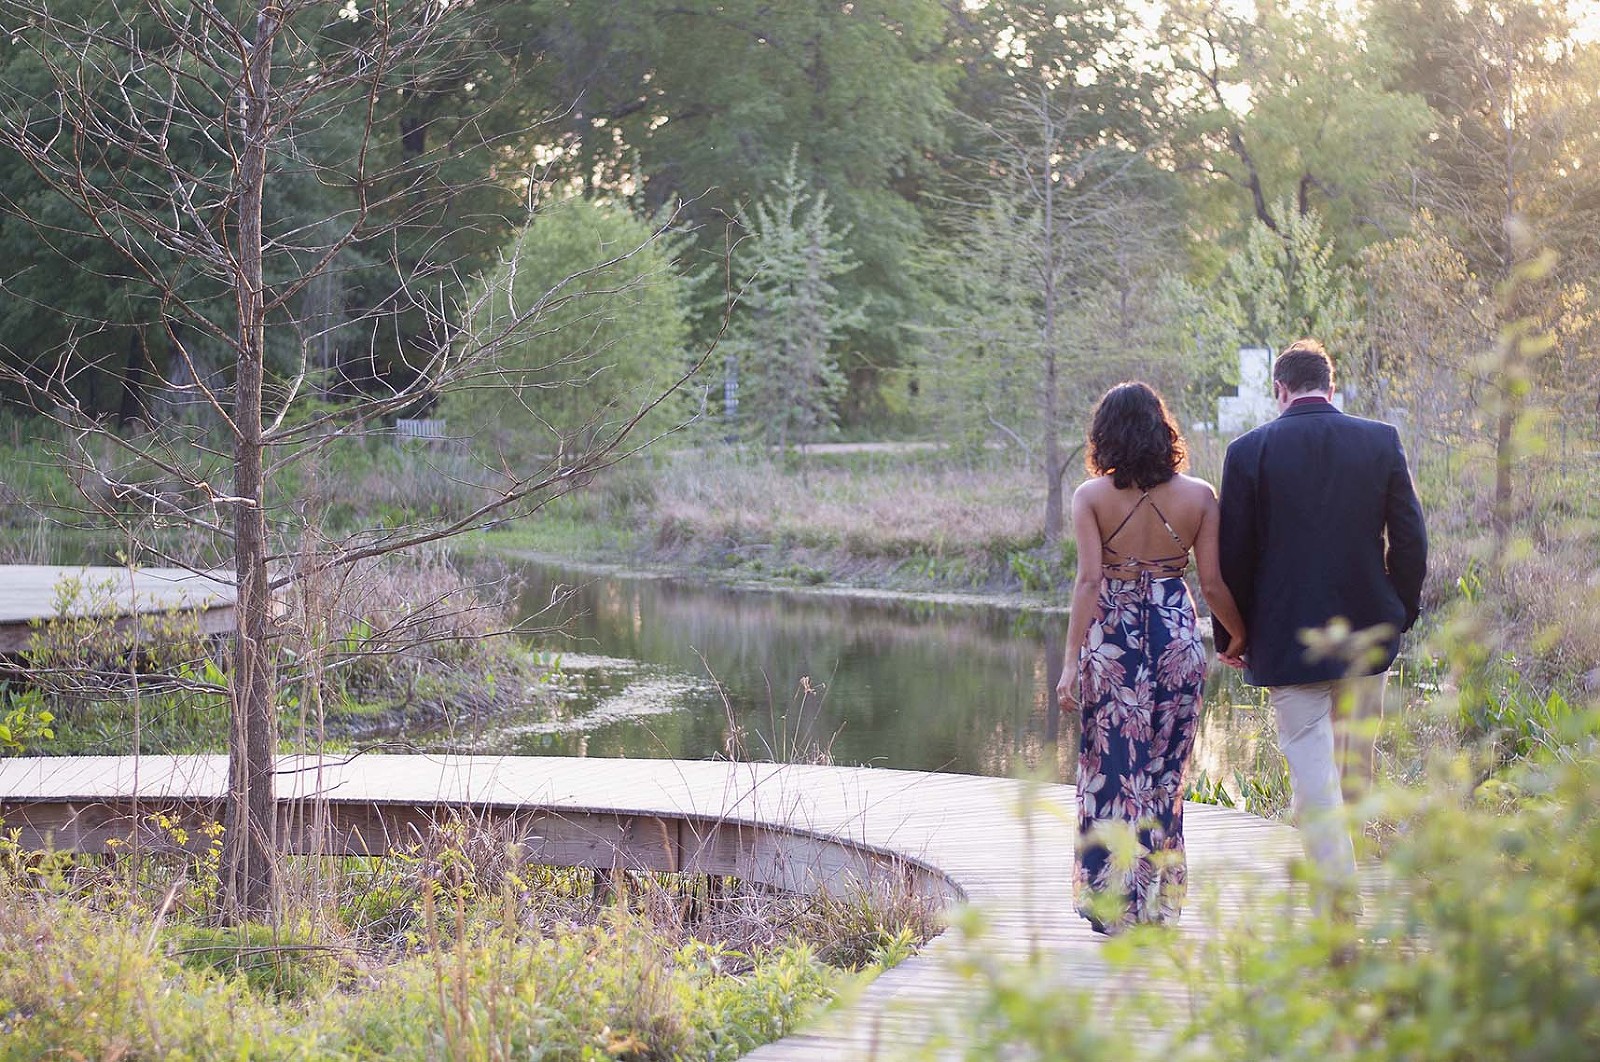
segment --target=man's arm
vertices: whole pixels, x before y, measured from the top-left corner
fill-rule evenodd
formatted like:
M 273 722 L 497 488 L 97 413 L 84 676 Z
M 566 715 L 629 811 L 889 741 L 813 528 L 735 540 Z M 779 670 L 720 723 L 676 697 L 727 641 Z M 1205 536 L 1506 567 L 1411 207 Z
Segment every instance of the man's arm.
M 1427 559 L 1427 539 L 1423 515 L 1399 436 L 1394 432 L 1392 464 L 1386 490 L 1386 531 L 1388 544 L 1386 563 L 1389 578 L 1406 610 L 1405 630 L 1409 630 L 1418 617 Z
M 1220 516 L 1218 528 L 1218 559 L 1222 578 L 1232 595 L 1247 626 L 1249 625 L 1255 573 L 1256 535 L 1256 486 L 1237 439 L 1226 451 L 1220 494 Z M 1213 640 L 1219 653 L 1227 653 L 1231 639 L 1224 625 L 1213 623 Z

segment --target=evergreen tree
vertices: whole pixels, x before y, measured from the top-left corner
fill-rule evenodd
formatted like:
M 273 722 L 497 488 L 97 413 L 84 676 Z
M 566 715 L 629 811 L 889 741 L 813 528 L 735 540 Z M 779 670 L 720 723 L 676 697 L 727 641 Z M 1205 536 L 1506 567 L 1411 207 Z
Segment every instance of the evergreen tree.
M 839 363 L 841 338 L 862 320 L 861 305 L 843 299 L 836 282 L 857 267 L 844 245 L 848 232 L 833 225 L 826 193 L 816 192 L 800 174 L 797 153 L 792 153 L 785 173 L 770 192 L 740 216 L 748 237 L 735 261 L 751 278 L 740 300 L 726 344 L 732 366 L 736 367 L 737 422 L 743 435 L 783 447 L 817 441 L 834 427 L 844 378 Z
M 952 12 L 927 0 L 857 0 L 853 3 L 755 0 L 636 0 L 615 4 L 576 4 L 561 0 L 528 0 L 520 33 L 531 62 L 525 76 L 531 94 L 549 108 L 538 164 L 586 189 L 635 197 L 645 216 L 681 198 L 698 229 L 702 250 L 720 260 L 726 221 L 753 192 L 780 183 L 792 147 L 815 190 L 825 190 L 841 245 L 855 264 L 851 282 L 863 295 L 839 354 L 838 368 L 851 382 L 839 397 L 846 416 L 863 416 L 877 408 L 879 373 L 904 357 L 902 324 L 922 304 L 913 266 L 926 240 L 921 189 L 945 141 L 952 67 L 938 47 Z

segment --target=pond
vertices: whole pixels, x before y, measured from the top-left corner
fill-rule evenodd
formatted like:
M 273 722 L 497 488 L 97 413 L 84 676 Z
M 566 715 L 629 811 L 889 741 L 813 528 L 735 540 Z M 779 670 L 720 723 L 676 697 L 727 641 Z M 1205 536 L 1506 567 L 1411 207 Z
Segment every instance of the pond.
M 980 605 L 868 599 L 794 591 L 735 588 L 694 579 L 604 575 L 527 562 L 521 566 L 523 621 L 550 630 L 533 641 L 557 666 L 558 707 L 480 734 L 472 744 L 480 751 L 598 756 L 777 759 L 1005 776 L 1022 774 L 1069 781 L 1075 766 L 1077 735 L 1074 719 L 1059 725 L 1053 695 L 1065 634 L 1066 614 Z M 1212 777 L 1231 780 L 1235 769 L 1247 769 L 1263 733 L 1263 715 L 1252 692 L 1213 675 L 1195 763 Z

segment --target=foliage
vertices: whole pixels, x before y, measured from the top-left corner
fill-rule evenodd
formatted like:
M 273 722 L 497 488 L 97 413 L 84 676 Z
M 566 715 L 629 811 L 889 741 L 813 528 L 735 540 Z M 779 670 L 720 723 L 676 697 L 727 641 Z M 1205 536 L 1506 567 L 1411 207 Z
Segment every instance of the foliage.
M 1418 205 L 1431 209 L 1464 253 L 1471 271 L 1495 284 L 1507 278 L 1521 255 L 1506 217 L 1515 216 L 1531 229 L 1533 245 L 1555 249 L 1573 281 L 1591 271 L 1595 250 L 1585 226 L 1593 216 L 1596 179 L 1588 166 L 1570 166 L 1570 160 L 1592 158 L 1596 147 L 1595 46 L 1579 44 L 1573 30 L 1574 7 L 1556 0 L 1468 0 L 1375 0 L 1370 21 L 1376 43 L 1400 57 L 1400 85 L 1425 99 L 1435 116 L 1434 133 L 1426 145 L 1413 193 Z
M 1430 211 L 1423 211 L 1415 218 L 1411 233 L 1367 247 L 1362 259 L 1368 341 L 1379 359 L 1373 369 L 1374 383 L 1393 405 L 1405 406 L 1429 431 L 1463 437 L 1470 430 L 1475 394 L 1480 389 L 1478 368 L 1484 353 L 1492 347 L 1493 305 L 1483 279 L 1471 271 L 1468 261 Z
M 23 754 L 35 741 L 52 739 L 56 736 L 52 726 L 54 715 L 44 707 L 44 697 L 42 691 L 35 689 L 16 690 L 4 687 L 5 713 L 0 725 L 0 754 Z
M 861 322 L 859 302 L 842 295 L 838 283 L 856 267 L 843 242 L 846 232 L 835 227 L 826 193 L 816 191 L 800 173 L 797 148 L 790 156 L 789 167 L 766 194 L 739 217 L 748 237 L 735 257 L 736 269 L 751 277 L 742 291 L 725 347 L 738 405 L 724 411 L 746 437 L 782 448 L 821 440 L 832 428 L 844 380 L 838 364 L 840 342 L 846 331 Z
M 266 927 L 218 930 L 195 927 L 159 935 L 165 946 L 152 947 L 148 927 L 57 901 L 10 903 L 0 914 L 7 938 L 34 940 L 31 949 L 8 949 L 0 961 L 0 997 L 6 1000 L 0 1058 L 22 1060 L 57 1053 L 205 1058 L 295 1056 L 414 1059 L 511 1055 L 574 1061 L 632 1056 L 730 1059 L 787 1032 L 830 998 L 843 980 L 816 961 L 803 944 L 778 948 L 753 960 L 743 975 L 723 973 L 726 955 L 696 941 L 680 946 L 627 914 L 548 937 L 497 932 L 384 966 L 341 984 L 336 954 L 290 940 Z
M 858 413 L 876 408 L 881 369 L 904 354 L 902 323 L 921 304 L 914 264 L 927 236 L 920 183 L 949 134 L 945 107 L 957 71 L 942 45 L 959 24 L 953 12 L 921 0 L 864 0 L 848 4 L 772 4 L 759 0 L 640 0 L 625 5 L 584 5 L 540 0 L 517 8 L 523 19 L 509 43 L 539 60 L 527 72 L 535 100 L 556 118 L 538 130 L 555 174 L 584 189 L 634 193 L 648 213 L 683 198 L 701 250 L 720 262 L 728 240 L 727 223 L 756 192 L 782 185 L 792 149 L 813 186 L 827 191 L 841 250 L 860 266 L 851 277 L 863 314 L 851 321 L 841 370 L 854 381 L 846 402 Z
M 647 223 L 632 216 L 625 207 L 583 199 L 568 199 L 541 206 L 508 247 L 499 265 L 485 278 L 466 344 L 470 347 L 508 330 L 489 365 L 447 392 L 440 411 L 458 436 L 471 438 L 486 456 L 532 449 L 553 452 L 580 450 L 613 433 L 620 424 L 661 393 L 688 368 L 686 290 L 671 249 Z M 671 427 L 670 413 L 648 420 L 646 429 Z
M 204 659 L 208 648 L 203 634 L 199 607 L 170 606 L 162 611 L 143 611 L 122 621 L 117 620 L 128 598 L 123 584 L 136 578 L 137 569 L 130 566 L 126 576 L 109 576 L 96 580 L 80 574 L 64 573 L 55 585 L 50 618 L 32 618 L 28 645 L 22 656 L 30 675 L 49 686 L 56 680 L 70 685 L 83 680 L 82 672 L 89 668 L 108 672 L 175 667 Z M 145 607 L 136 596 L 131 600 L 136 609 Z
M 277 710 L 284 751 L 304 751 L 328 741 L 340 744 L 408 730 L 452 731 L 465 728 L 502 709 L 541 698 L 542 666 L 503 632 L 510 626 L 508 577 L 492 561 L 455 562 L 438 551 L 373 559 L 356 567 L 347 577 L 304 581 L 283 597 L 279 628 L 285 651 Z M 106 609 L 76 580 L 62 584 L 69 615 L 40 625 L 25 659 L 33 686 L 12 696 L 32 737 L 47 726 L 54 741 L 31 751 L 67 755 L 212 753 L 226 749 L 229 733 L 228 663 L 217 644 L 201 637 L 190 613 L 157 614 L 118 624 L 87 614 Z
M 0 318 L 8 364 L 58 374 L 89 416 L 113 416 L 121 423 L 204 417 L 203 403 L 170 385 L 226 386 L 232 375 L 228 332 L 238 324 L 227 286 L 202 240 L 177 245 L 161 225 L 122 227 L 107 211 L 148 213 L 173 202 L 172 173 L 188 178 L 202 214 L 228 152 L 239 147 L 205 132 L 228 127 L 232 99 L 225 82 L 238 69 L 238 53 L 207 53 L 213 39 L 191 33 L 184 14 L 155 4 L 70 0 L 45 7 L 9 2 L 0 12 L 11 41 L 0 72 L 7 121 L 21 137 L 48 106 L 51 116 L 87 121 L 79 137 L 52 138 L 53 158 L 78 151 L 104 198 L 87 210 L 71 184 L 32 167 L 21 151 L 8 151 L 0 168 L 0 238 L 8 293 Z M 476 89 L 502 72 L 483 19 L 460 17 L 434 46 L 414 47 L 418 40 L 368 7 L 367 17 L 337 18 L 320 5 L 292 4 L 283 9 L 293 28 L 281 58 L 292 68 L 320 70 L 307 95 L 279 86 L 279 102 L 307 109 L 308 120 L 277 129 L 263 209 L 270 244 L 264 276 L 276 293 L 299 283 L 326 253 L 318 281 L 281 308 L 265 339 L 269 362 L 287 384 L 304 363 L 316 394 L 348 394 L 413 371 L 417 345 L 431 342 L 430 323 L 414 301 L 384 298 L 435 270 L 440 259 L 467 272 L 487 262 L 515 210 L 515 197 L 504 183 L 482 181 L 497 141 L 510 136 L 514 109 Z M 342 63 L 363 54 L 370 62 L 378 36 L 409 61 L 386 70 L 395 93 L 374 95 L 370 111 Z M 357 228 L 405 232 L 393 247 L 357 240 L 340 250 L 353 218 Z M 164 131 L 145 140 L 136 135 L 141 120 Z M 68 85 L 70 108 L 55 102 L 55 92 Z M 352 178 L 358 167 L 377 180 Z M 382 317 L 395 328 L 372 327 Z
M 1039 1059 L 1308 1060 L 1587 1058 L 1600 1049 L 1600 917 L 1594 890 L 1600 874 L 1600 767 L 1591 744 L 1578 760 L 1562 765 L 1531 764 L 1515 776 L 1516 803 L 1464 798 L 1462 767 L 1444 770 L 1427 790 L 1390 791 L 1358 809 L 1394 823 L 1394 840 L 1384 858 L 1385 887 L 1369 894 L 1361 926 L 1305 919 L 1268 895 L 1250 896 L 1237 917 L 1208 906 L 1202 916 L 1232 925 L 1214 939 L 1140 928 L 1104 949 L 1114 977 L 1123 970 L 1169 981 L 1167 989 L 1125 993 L 1110 1007 L 1081 984 L 1064 983 L 1045 968 L 1049 958 L 1010 966 L 985 958 L 983 926 L 970 926 L 966 975 L 980 997 L 974 1014 L 959 1024 L 977 1037 L 972 1059 L 1017 1050 Z M 1157 1029 L 1159 1049 L 1130 1045 L 1135 1029 Z M 1250 886 L 1236 881 L 1225 884 L 1233 910 Z
M 298 940 L 292 933 L 267 925 L 249 923 L 230 927 L 182 926 L 162 934 L 166 954 L 188 969 L 214 971 L 226 977 L 242 980 L 253 993 L 297 999 L 311 997 L 335 988 L 340 967 L 336 951 L 311 940 Z
M 1237 806 L 1236 802 L 1224 785 L 1221 779 L 1212 777 L 1203 768 L 1196 776 L 1189 780 L 1183 798 L 1187 802 L 1199 803 L 1232 808 Z
M 580 498 L 564 499 L 539 526 L 493 533 L 485 541 L 547 548 L 573 543 L 570 523 L 586 524 L 590 536 L 583 544 L 601 555 L 701 563 L 717 568 L 748 565 L 751 574 L 787 571 L 804 581 L 817 581 L 818 570 L 829 580 L 880 578 L 911 588 L 997 589 L 1019 586 L 1011 558 L 1018 553 L 1037 558 L 1038 569 L 1028 568 L 1042 580 L 1059 554 L 1041 554 L 1036 514 L 1041 492 L 1032 475 L 1001 455 L 989 455 L 971 464 L 939 454 L 895 453 L 834 461 L 808 456 L 793 467 L 765 452 L 706 450 L 682 455 L 651 470 L 647 495 L 605 478 Z M 594 546 L 596 534 L 610 539 Z
M 1324 234 L 1321 218 L 1315 211 L 1295 212 L 1282 200 L 1272 208 L 1273 225 L 1257 220 L 1250 222 L 1244 244 L 1228 258 L 1216 289 L 1222 315 L 1234 324 L 1235 346 L 1263 346 L 1276 351 L 1302 336 L 1315 336 L 1325 343 L 1341 375 L 1350 364 L 1361 323 L 1352 269 L 1336 260 L 1333 243 Z
M 1135 102 L 1118 98 L 1124 90 L 1138 97 L 1144 85 L 1118 46 L 1119 22 L 1101 27 L 1105 54 L 1081 56 L 1095 76 L 1086 78 L 1060 62 L 1015 80 L 988 113 L 968 117 L 980 133 L 970 186 L 957 185 L 947 224 L 954 238 L 929 270 L 941 275 L 942 298 L 923 364 L 935 413 L 969 449 L 993 437 L 1019 448 L 1045 483 L 1044 536 L 1054 547 L 1065 527 L 1063 479 L 1072 461 L 1063 451 L 1062 423 L 1079 420 L 1092 403 L 1098 385 L 1128 371 L 1138 340 L 1150 338 L 1140 326 L 1160 289 L 1160 259 L 1176 233 L 1161 222 L 1163 182 L 1140 153 L 1136 131 L 1118 127 Z
M 205 892 L 217 889 L 220 826 L 154 815 L 135 844 L 117 845 L 115 861 L 21 850 L 14 834 L 0 834 L 0 938 L 30 942 L 0 955 L 0 1059 L 76 1056 L 393 1058 L 534 1057 L 581 1062 L 611 1057 L 731 1059 L 793 1030 L 840 993 L 910 953 L 932 930 L 928 903 L 885 888 L 829 897 L 777 894 L 731 879 L 619 872 L 602 882 L 599 872 L 534 864 L 513 830 L 484 825 L 465 814 L 422 831 L 383 858 L 292 859 L 283 876 L 288 895 L 279 923 L 218 927 L 208 922 Z
M 1373 237 L 1374 223 L 1405 212 L 1390 190 L 1416 156 L 1436 118 L 1421 96 L 1401 83 L 1399 58 L 1387 40 L 1375 40 L 1356 19 L 1330 3 L 1231 5 L 1201 0 L 1171 0 L 1163 5 L 1160 34 L 1174 65 L 1174 148 L 1180 168 L 1196 173 L 1196 235 L 1204 242 L 1216 231 L 1238 235 L 1241 223 L 1255 222 L 1282 234 L 1286 216 L 1317 212 L 1327 218 L 1332 238 L 1349 254 Z M 1211 259 L 1220 248 L 1201 244 L 1196 254 Z
M 956 1029 L 935 1031 L 928 1045 L 930 1051 L 944 1054 L 954 1050 L 967 1062 L 978 1062 L 1021 1054 L 1045 1062 L 1129 1058 L 1129 1048 L 1123 1037 L 1103 1019 L 1101 1007 L 1085 992 L 1066 988 L 1039 963 L 1027 964 L 1009 963 L 985 952 L 981 942 L 990 931 L 975 910 L 954 928 L 974 945 L 966 949 L 957 970 L 976 996 L 953 1021 Z

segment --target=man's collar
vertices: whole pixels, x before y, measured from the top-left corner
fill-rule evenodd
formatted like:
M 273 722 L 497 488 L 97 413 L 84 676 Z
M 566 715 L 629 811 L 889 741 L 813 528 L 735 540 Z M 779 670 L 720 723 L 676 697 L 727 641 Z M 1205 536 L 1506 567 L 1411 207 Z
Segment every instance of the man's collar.
M 1298 397 L 1285 409 L 1281 412 L 1279 416 L 1292 416 L 1339 411 L 1325 396 L 1313 394 Z

